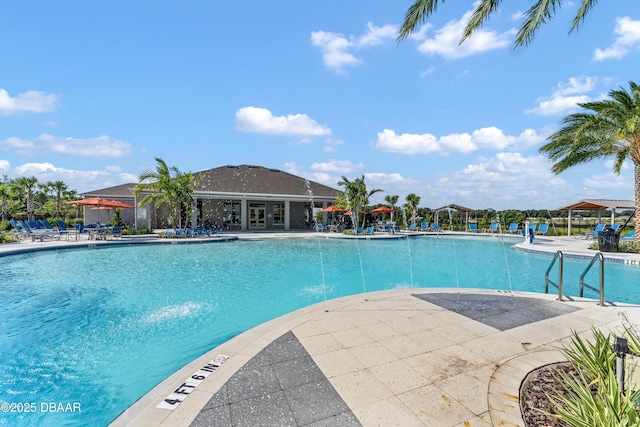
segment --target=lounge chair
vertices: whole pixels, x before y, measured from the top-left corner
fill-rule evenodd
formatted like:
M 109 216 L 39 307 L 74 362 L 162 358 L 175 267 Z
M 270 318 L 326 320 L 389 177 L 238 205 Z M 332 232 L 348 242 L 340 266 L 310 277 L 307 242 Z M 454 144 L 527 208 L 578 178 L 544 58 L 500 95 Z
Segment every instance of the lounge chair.
M 408 231 L 415 231 L 417 227 L 417 224 L 415 223 L 411 223 L 408 229 Z
M 76 228 L 70 228 L 66 227 L 66 225 L 64 221 L 60 220 L 56 220 L 56 221 L 57 228 L 62 237 L 63 234 L 64 235 L 68 238 L 66 239 L 69 240 L 69 236 L 73 235 L 77 241 L 79 232 Z M 46 224 L 46 219 L 45 222 Z
M 356 233 L 356 234 L 361 235 L 359 234 L 363 234 L 364 230 L 363 232 L 363 227 L 359 226 L 358 228 L 357 226 Z
M 433 231 L 438 232 L 440 231 L 439 225 L 437 223 L 433 223 L 431 227 Z
M 591 239 L 596 239 L 598 235 L 598 233 L 602 231 L 604 229 L 605 225 L 604 223 L 600 223 L 598 224 L 597 224 L 593 232 L 591 233 L 586 233 L 584 236 L 584 238 Z
M 497 222 L 491 222 L 490 226 L 489 227 L 486 231 L 491 232 L 496 232 L 498 231 L 499 223 Z
M 325 230 L 323 224 L 319 223 L 317 224 L 316 224 L 315 228 L 316 232 L 323 232 Z
M 38 240 L 43 241 L 48 238 L 53 239 L 60 238 L 60 234 L 56 230 L 36 229 L 31 229 L 23 220 L 18 220 L 17 223 L 24 231 L 27 235 L 31 237 L 32 241 Z
M 115 238 L 118 237 L 122 239 L 122 227 L 117 227 L 117 226 L 111 228 L 111 237 Z
M 613 228 L 614 234 L 619 229 L 620 225 L 621 224 L 613 224 L 609 226 L 612 230 Z
M 510 233 L 517 233 L 518 231 L 519 224 L 514 222 L 511 222 L 507 231 Z
M 28 234 L 25 230 L 23 230 L 21 226 L 14 219 L 10 219 L 9 221 L 14 230 L 13 230 L 12 234 L 16 239 L 21 240 L 25 239 Z
M 421 225 L 421 231 L 428 231 L 429 227 L 429 222 L 422 222 Z
M 621 240 L 629 241 L 630 240 L 634 240 L 635 234 L 635 229 L 629 233 L 621 238 Z
M 537 234 L 544 234 L 544 235 L 548 234 L 549 228 L 549 224 L 547 223 L 542 223 L 538 225 L 538 229 Z
M 468 225 L 470 233 L 471 232 L 478 232 L 477 223 L 469 223 Z
M 366 231 L 366 235 L 373 235 L 374 233 L 374 226 L 370 226 L 368 227 L 367 227 Z

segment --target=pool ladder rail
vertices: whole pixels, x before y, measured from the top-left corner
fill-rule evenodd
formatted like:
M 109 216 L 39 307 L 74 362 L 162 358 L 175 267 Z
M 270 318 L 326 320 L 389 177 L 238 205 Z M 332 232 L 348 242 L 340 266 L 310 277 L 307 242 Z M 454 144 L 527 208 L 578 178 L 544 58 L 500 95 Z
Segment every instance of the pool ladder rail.
M 604 287 L 604 257 L 601 252 L 597 252 L 583 272 L 580 277 L 580 289 L 579 296 L 583 297 L 585 287 L 599 293 L 599 306 L 605 306 L 604 295 L 605 292 Z M 563 301 L 563 261 L 564 259 L 562 251 L 557 251 L 554 256 L 545 273 L 545 293 L 548 294 L 549 284 L 551 284 L 558 289 L 558 300 Z M 598 289 L 584 282 L 585 277 L 597 260 L 599 262 L 600 269 L 599 280 L 600 284 Z M 549 278 L 550 271 L 559 259 L 558 274 L 559 274 L 558 283 L 556 283 Z

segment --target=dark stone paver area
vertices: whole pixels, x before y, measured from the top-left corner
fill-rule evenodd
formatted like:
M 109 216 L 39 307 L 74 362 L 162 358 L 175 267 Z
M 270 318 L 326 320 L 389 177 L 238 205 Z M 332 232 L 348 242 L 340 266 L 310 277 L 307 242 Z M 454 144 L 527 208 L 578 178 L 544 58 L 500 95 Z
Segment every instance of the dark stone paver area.
M 272 342 L 233 375 L 227 382 L 208 402 L 191 425 L 192 427 L 219 426 L 307 426 L 311 427 L 328 426 L 343 427 L 362 426 L 304 348 L 291 331 Z
M 518 297 L 503 295 L 477 294 L 440 293 L 414 294 L 418 298 L 503 331 L 546 319 L 573 312 L 580 309 L 562 303 L 536 298 Z

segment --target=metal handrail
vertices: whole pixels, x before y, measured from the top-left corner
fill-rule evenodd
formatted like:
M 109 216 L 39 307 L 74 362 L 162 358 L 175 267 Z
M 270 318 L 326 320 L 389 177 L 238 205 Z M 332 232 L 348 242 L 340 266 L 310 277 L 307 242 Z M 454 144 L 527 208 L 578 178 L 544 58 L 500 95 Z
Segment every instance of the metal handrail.
M 593 258 L 580 277 L 580 297 L 583 297 L 584 291 L 584 286 L 596 292 L 599 292 L 600 299 L 599 301 L 599 305 L 604 306 L 604 257 L 602 253 L 598 252 Z M 591 286 L 584 282 L 584 278 L 594 264 L 595 264 L 596 260 L 600 260 L 600 273 L 599 277 L 600 281 L 600 286 L 599 290 Z
M 545 293 L 549 294 L 548 293 L 549 283 L 555 286 L 558 290 L 558 300 L 562 302 L 563 296 L 563 255 L 562 251 L 557 251 L 554 256 L 550 264 L 545 273 Z M 549 278 L 549 274 L 551 270 L 555 263 L 558 259 L 560 260 L 559 265 L 559 279 L 557 284 L 550 279 Z

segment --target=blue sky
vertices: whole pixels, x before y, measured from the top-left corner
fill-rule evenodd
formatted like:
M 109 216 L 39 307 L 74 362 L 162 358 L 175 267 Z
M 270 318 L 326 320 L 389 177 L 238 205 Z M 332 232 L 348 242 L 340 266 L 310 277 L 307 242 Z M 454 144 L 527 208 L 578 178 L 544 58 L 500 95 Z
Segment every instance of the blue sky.
M 385 195 L 420 195 L 420 206 L 434 208 L 453 203 L 476 209 L 553 209 L 584 198 L 633 199 L 633 166 L 628 164 L 619 177 L 612 172 L 611 161 L 593 162 L 554 176 L 549 161 L 537 151 L 565 115 L 577 111 L 575 103 L 604 98 L 610 90 L 640 79 L 640 2 L 613 0 L 599 3 L 576 34 L 566 35 L 578 5 L 567 2 L 550 23 L 542 27 L 529 47 L 513 50 L 513 39 L 527 1 L 508 1 L 471 40 L 458 47 L 459 34 L 472 8 L 472 1 L 444 2 L 431 21 L 400 45 L 394 40 L 409 2 L 376 2 L 354 1 L 297 2 L 123 1 L 97 2 L 36 0 L 0 3 L 0 176 L 36 176 L 40 181 L 62 180 L 81 192 L 134 181 L 160 157 L 181 170 L 193 172 L 225 165 L 250 164 L 280 169 L 335 187 L 342 174 L 350 179 L 365 175 L 367 187 L 385 190 L 371 202 L 382 202 Z

